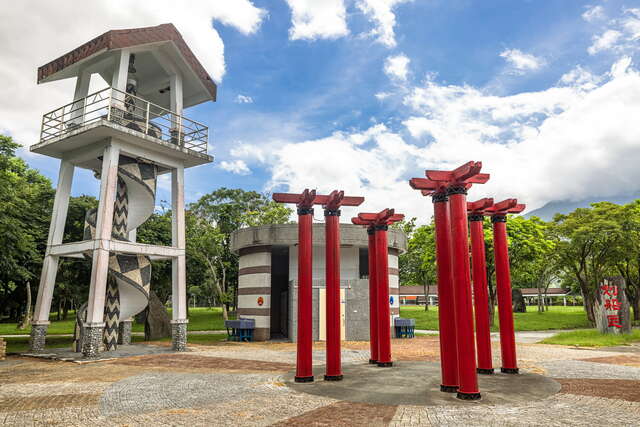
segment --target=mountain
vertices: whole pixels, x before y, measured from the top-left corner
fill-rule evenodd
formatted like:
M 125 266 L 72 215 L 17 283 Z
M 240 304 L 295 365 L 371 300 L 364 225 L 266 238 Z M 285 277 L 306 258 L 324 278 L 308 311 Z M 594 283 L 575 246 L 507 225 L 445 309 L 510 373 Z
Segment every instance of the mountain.
M 591 203 L 603 201 L 607 201 L 618 204 L 625 204 L 637 199 L 640 199 L 640 191 L 631 194 L 604 198 L 594 198 L 577 201 L 553 201 L 549 202 L 542 207 L 525 214 L 525 218 L 536 216 L 546 221 L 550 221 L 556 213 L 568 214 L 578 208 L 589 207 Z

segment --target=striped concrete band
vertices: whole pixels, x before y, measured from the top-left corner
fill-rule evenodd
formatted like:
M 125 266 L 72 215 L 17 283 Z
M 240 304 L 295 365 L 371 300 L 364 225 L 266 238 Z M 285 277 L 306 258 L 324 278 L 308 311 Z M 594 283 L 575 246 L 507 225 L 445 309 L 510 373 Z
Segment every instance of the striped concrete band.
M 257 253 L 267 252 L 271 252 L 271 245 L 265 245 L 261 246 L 253 246 L 239 249 L 239 255 L 242 256 Z
M 238 288 L 238 295 L 269 295 L 271 292 L 271 287 L 247 287 L 243 288 Z
M 270 274 L 271 272 L 271 267 L 270 265 L 267 265 L 263 266 L 257 266 L 247 267 L 239 269 L 238 274 L 239 276 L 251 274 L 266 273 Z

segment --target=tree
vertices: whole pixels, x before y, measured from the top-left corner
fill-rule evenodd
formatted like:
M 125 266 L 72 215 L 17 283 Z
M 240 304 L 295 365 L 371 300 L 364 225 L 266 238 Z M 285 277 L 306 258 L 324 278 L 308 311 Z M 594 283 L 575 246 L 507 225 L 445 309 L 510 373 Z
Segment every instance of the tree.
M 528 219 L 521 216 L 514 216 L 509 219 L 507 231 L 510 242 L 509 250 L 512 280 L 516 287 L 532 286 L 538 289 L 538 312 L 545 311 L 544 297 L 558 270 L 556 251 L 557 242 L 547 223 L 536 217 Z
M 237 189 L 220 188 L 202 197 L 196 202 L 190 205 L 187 223 L 187 240 L 193 240 L 187 244 L 188 276 L 189 289 L 198 294 L 214 289 L 214 294 L 209 293 L 225 305 L 224 310 L 234 301 L 238 282 L 238 258 L 231 250 L 231 234 L 236 230 L 244 227 L 271 224 L 282 224 L 289 223 L 292 210 L 284 205 L 273 202 L 268 195 Z
M 437 277 L 435 253 L 435 227 L 432 221 L 429 225 L 423 225 L 415 228 L 415 218 L 407 222 L 398 223 L 396 228 L 403 230 L 408 236 L 408 244 L 407 251 L 399 256 L 399 262 L 400 282 L 403 284 L 414 284 L 423 286 L 426 303 L 424 309 L 428 311 L 429 301 L 428 297 L 430 285 L 437 282 Z
M 52 203 L 54 194 L 50 181 L 36 170 L 29 168 L 23 160 L 15 156 L 15 151 L 20 147 L 9 137 L 0 135 L 0 207 L 0 279 L 0 314 L 7 314 L 15 320 L 19 317 L 21 312 L 29 311 L 21 301 L 25 301 L 32 290 L 27 291 L 26 288 L 39 278 L 43 253 L 45 248 Z
M 620 227 L 621 231 L 611 253 L 611 264 L 625 280 L 626 284 L 626 293 L 631 305 L 633 308 L 634 320 L 640 320 L 640 200 L 636 200 L 626 205 L 615 207 L 611 206 L 611 217 L 617 222 Z
M 620 241 L 622 230 L 620 224 L 612 217 L 611 212 L 615 210 L 617 205 L 607 202 L 592 203 L 591 208 L 579 208 L 567 215 L 558 214 L 554 218 L 553 232 L 557 238 L 557 249 L 559 265 L 567 274 L 572 276 L 577 284 L 583 296 L 583 302 L 589 321 L 595 323 L 593 308 L 596 296 L 598 285 L 606 274 L 612 272 L 611 259 L 614 254 L 616 242 Z

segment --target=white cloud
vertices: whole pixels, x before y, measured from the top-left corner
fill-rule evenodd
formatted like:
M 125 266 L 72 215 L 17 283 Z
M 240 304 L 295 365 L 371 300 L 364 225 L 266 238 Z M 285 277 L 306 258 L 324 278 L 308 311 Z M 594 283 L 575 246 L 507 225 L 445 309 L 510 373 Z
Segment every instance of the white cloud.
M 613 196 L 638 190 L 640 178 L 637 160 L 640 149 L 640 130 L 630 118 L 640 115 L 640 73 L 632 69 L 629 58 L 621 58 L 605 75 L 595 76 L 580 66 L 566 73 L 558 84 L 544 90 L 500 96 L 475 87 L 439 84 L 432 76 L 425 84 L 411 88 L 404 101 L 411 113 L 404 123 L 413 140 L 404 139 L 401 133 L 379 124 L 359 132 L 337 132 L 325 138 L 301 141 L 285 141 L 262 152 L 260 160 L 249 146 L 240 153 L 270 169 L 272 177 L 268 188 L 282 187 L 288 192 L 316 186 L 320 192 L 340 188 L 348 193 L 367 197 L 364 206 L 344 213 L 345 218 L 359 210 L 373 211 L 392 206 L 398 211 L 426 222 L 431 214 L 431 203 L 409 188 L 407 181 L 411 176 L 421 176 L 424 169 L 449 169 L 470 160 L 481 160 L 491 179 L 487 184 L 475 186 L 470 192 L 469 199 L 491 196 L 497 198 L 518 197 L 531 211 L 552 200 L 579 200 L 587 198 Z
M 530 54 L 525 53 L 518 49 L 507 49 L 500 53 L 500 56 L 506 60 L 512 67 L 519 71 L 532 71 L 540 69 L 545 63 L 543 59 Z
M 368 18 L 376 26 L 367 35 L 376 39 L 376 41 L 388 47 L 396 47 L 395 33 L 394 29 L 396 22 L 396 17 L 393 10 L 397 5 L 412 0 L 358 0 L 357 6 Z
M 634 8 L 625 10 L 625 16 L 622 20 L 622 26 L 627 33 L 628 33 L 631 40 L 636 40 L 640 39 L 640 8 Z
M 220 168 L 229 172 L 240 175 L 247 175 L 251 173 L 251 172 L 246 163 L 242 160 L 238 159 L 233 161 L 224 161 L 220 162 Z
M 595 88 L 600 81 L 602 80 L 602 76 L 598 76 L 593 74 L 579 65 L 577 67 L 570 71 L 562 75 L 560 81 L 561 84 L 577 86 L 589 90 Z
M 384 71 L 388 76 L 394 79 L 405 81 L 407 78 L 408 71 L 408 67 L 410 60 L 407 56 L 401 53 L 397 55 L 388 57 L 385 62 Z
M 25 0 L 16 3 L 3 11 L 3 24 L 0 29 L 0 79 L 3 83 L 0 89 L 0 99 L 12 101 L 2 103 L 0 110 L 0 132 L 9 133 L 21 144 L 30 145 L 36 141 L 42 114 L 71 101 L 74 83 L 72 79 L 40 85 L 35 84 L 37 67 L 71 50 L 108 30 L 149 26 L 170 22 L 174 23 L 192 50 L 215 80 L 220 81 L 225 74 L 224 45 L 220 35 L 212 25 L 217 23 L 230 26 L 244 34 L 252 34 L 257 31 L 266 13 L 248 0 L 239 0 L 232 2 L 191 2 L 188 7 L 169 0 L 156 0 L 151 8 L 148 3 L 117 0 L 98 2 L 88 2 L 79 0 L 60 2 L 41 2 L 33 0 Z
M 253 101 L 252 97 L 246 95 L 238 94 L 234 102 L 242 104 L 245 103 L 253 103 Z
M 601 51 L 613 48 L 618 40 L 622 37 L 622 33 L 616 30 L 609 29 L 599 36 L 594 36 L 592 45 L 588 49 L 588 54 L 593 55 Z
M 388 92 L 379 92 L 373 95 L 380 101 L 382 101 L 392 95 L 392 93 Z
M 591 22 L 602 19 L 605 17 L 604 9 L 602 6 L 598 5 L 597 6 L 593 6 L 588 8 L 582 15 L 582 17 L 585 21 L 590 22 Z
M 291 40 L 297 40 L 304 39 L 308 40 L 323 39 L 333 39 L 347 35 L 349 33 L 346 22 L 346 12 L 343 0 L 286 0 L 292 12 L 292 26 L 289 31 L 289 36 Z

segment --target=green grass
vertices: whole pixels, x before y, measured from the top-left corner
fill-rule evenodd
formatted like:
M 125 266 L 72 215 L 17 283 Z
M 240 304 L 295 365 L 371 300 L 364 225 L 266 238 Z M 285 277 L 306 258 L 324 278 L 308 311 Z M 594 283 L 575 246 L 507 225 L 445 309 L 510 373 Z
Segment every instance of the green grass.
M 527 307 L 527 313 L 515 313 L 514 317 L 515 331 L 528 331 L 558 329 L 566 329 L 589 328 L 586 314 L 581 306 L 551 306 L 548 311 L 539 314 L 536 307 Z M 401 317 L 416 318 L 416 329 L 438 330 L 438 307 L 429 307 L 428 311 L 424 311 L 424 306 L 401 306 L 400 311 Z M 499 331 L 497 311 L 495 315 L 496 323 L 491 331 Z
M 189 309 L 189 324 L 188 329 L 192 331 L 219 330 L 225 329 L 221 308 L 205 308 L 199 307 Z M 55 321 L 56 313 L 52 313 L 50 317 L 51 324 L 48 329 L 48 335 L 65 334 L 72 334 L 74 330 L 75 318 L 75 313 L 70 310 L 67 321 Z M 29 335 L 31 329 L 17 330 L 17 323 L 0 323 L 0 335 Z M 144 324 L 133 324 L 133 332 L 144 332 Z M 171 315 L 171 308 L 168 313 Z
M 541 343 L 548 344 L 566 345 L 592 347 L 626 345 L 631 343 L 640 341 L 640 330 L 634 329 L 631 334 L 622 335 L 602 334 L 598 331 L 594 329 L 584 330 L 565 332 L 560 333 L 554 336 L 541 341 Z
M 7 344 L 7 348 L 6 349 L 7 353 L 25 352 L 29 350 L 29 336 L 19 337 L 4 338 Z M 49 336 L 46 340 L 46 348 L 71 348 L 73 341 L 73 337 Z
M 209 345 L 224 341 L 226 340 L 228 334 L 188 334 L 188 343 L 204 345 Z M 7 345 L 7 353 L 25 352 L 29 350 L 29 339 L 28 335 L 23 337 L 17 337 L 5 338 Z M 72 337 L 49 336 L 46 340 L 46 348 L 71 348 L 73 341 Z M 132 336 L 132 341 L 135 343 L 143 342 L 145 337 L 139 336 Z M 171 341 L 171 338 L 165 338 L 158 341 Z

